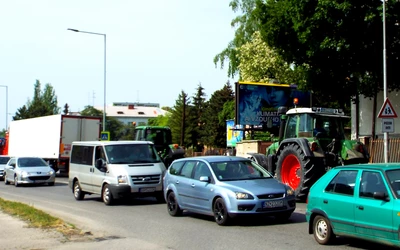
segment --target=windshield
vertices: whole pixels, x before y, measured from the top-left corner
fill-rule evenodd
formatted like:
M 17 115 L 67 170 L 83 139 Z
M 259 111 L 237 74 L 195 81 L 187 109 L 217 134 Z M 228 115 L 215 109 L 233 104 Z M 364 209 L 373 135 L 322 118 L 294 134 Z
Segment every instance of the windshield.
M 398 199 L 399 197 L 400 199 L 400 169 L 395 169 L 397 170 L 390 170 L 386 172 L 387 174 L 387 176 L 390 182 L 390 184 Z
M 40 158 L 19 158 L 18 161 L 18 166 L 23 168 L 24 167 L 44 167 L 49 165 L 42 159 Z
M 320 132 L 323 137 L 334 138 L 338 138 L 343 139 L 345 138 L 344 133 L 344 122 L 346 122 L 346 118 L 335 117 L 329 116 L 323 116 L 317 115 L 313 117 L 312 127 L 313 125 L 313 136 L 316 136 Z
M 212 169 L 219 181 L 224 181 L 248 180 L 255 179 L 259 179 L 272 178 L 272 175 L 270 174 L 257 164 L 254 162 L 249 160 L 247 161 L 231 161 L 217 162 L 211 163 Z
M 153 142 L 156 145 L 167 145 L 171 144 L 172 139 L 171 138 L 171 132 L 169 129 L 153 128 L 149 128 L 147 129 L 146 130 L 146 140 L 149 141 Z
M 127 164 L 150 163 L 155 163 L 161 161 L 153 145 L 151 144 L 122 144 L 118 145 L 113 145 L 105 146 L 105 149 L 108 161 L 112 164 Z
M 0 164 L 7 164 L 8 160 L 9 162 L 10 157 L 0 157 Z

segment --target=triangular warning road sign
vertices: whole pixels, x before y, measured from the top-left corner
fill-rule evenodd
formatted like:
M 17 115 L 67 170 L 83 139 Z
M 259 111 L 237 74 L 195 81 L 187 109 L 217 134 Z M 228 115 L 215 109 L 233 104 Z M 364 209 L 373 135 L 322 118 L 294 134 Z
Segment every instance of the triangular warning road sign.
M 387 97 L 379 113 L 378 118 L 397 118 L 397 115 L 393 107 L 388 98 Z

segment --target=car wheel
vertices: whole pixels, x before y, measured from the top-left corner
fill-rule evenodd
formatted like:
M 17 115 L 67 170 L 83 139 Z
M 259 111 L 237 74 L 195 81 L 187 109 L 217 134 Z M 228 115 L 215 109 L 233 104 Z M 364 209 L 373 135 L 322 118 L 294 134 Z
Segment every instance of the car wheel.
M 178 216 L 182 214 L 182 210 L 180 208 L 175 195 L 174 192 L 170 192 L 167 197 L 167 203 L 168 213 L 172 216 Z
M 112 195 L 111 191 L 108 184 L 106 184 L 105 186 L 104 184 L 102 195 L 103 202 L 107 205 L 112 205 L 114 201 L 114 199 Z
M 275 216 L 276 219 L 281 222 L 285 222 L 286 221 L 291 217 L 292 213 L 293 212 L 283 212 L 281 213 L 280 213 L 276 215 Z
M 19 186 L 18 181 L 18 177 L 16 174 L 14 178 L 14 183 L 15 187 L 18 187 Z
M 213 205 L 213 207 L 214 219 L 218 225 L 228 225 L 229 221 L 230 223 L 230 219 L 224 200 L 221 198 L 217 198 Z
M 319 215 L 314 218 L 313 223 L 313 231 L 314 237 L 317 242 L 322 245 L 326 245 L 334 240 L 335 236 L 332 230 L 330 223 L 328 219 L 322 216 Z
M 7 179 L 7 177 L 4 173 L 4 178 L 3 176 L 5 185 L 9 185 L 10 183 Z
M 75 181 L 73 186 L 73 190 L 74 196 L 76 200 L 83 200 L 85 195 L 85 194 L 82 190 L 80 186 L 79 181 Z
M 55 184 L 55 182 L 50 182 L 49 181 L 48 186 L 54 186 Z

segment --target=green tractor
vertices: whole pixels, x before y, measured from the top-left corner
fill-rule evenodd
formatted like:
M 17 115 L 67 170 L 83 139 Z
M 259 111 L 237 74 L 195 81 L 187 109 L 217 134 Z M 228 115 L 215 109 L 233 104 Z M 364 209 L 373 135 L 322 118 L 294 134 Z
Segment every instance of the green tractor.
M 163 126 L 136 126 L 134 130 L 134 140 L 143 141 L 149 141 L 153 142 L 160 156 L 164 162 L 165 166 L 168 168 L 172 161 L 176 159 L 183 158 L 185 154 L 184 149 L 177 144 L 173 144 L 172 141 L 171 131 L 169 127 Z
M 279 134 L 279 139 L 267 148 L 267 169 L 274 174 L 278 180 L 292 187 L 295 191 L 296 195 L 299 200 L 305 200 L 312 185 L 327 171 L 335 166 L 359 163 L 365 163 L 369 162 L 369 155 L 364 144 L 356 140 L 347 140 L 345 134 L 344 125 L 350 117 L 344 115 L 343 111 L 339 109 L 321 108 L 294 108 L 287 111 L 287 107 L 279 107 L 278 112 L 281 117 L 281 124 Z

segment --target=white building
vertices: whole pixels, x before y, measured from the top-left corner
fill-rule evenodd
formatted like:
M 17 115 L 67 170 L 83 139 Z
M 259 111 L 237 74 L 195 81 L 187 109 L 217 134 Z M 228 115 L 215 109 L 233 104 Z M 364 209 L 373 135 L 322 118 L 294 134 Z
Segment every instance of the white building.
M 106 107 L 106 117 L 113 117 L 125 124 L 132 124 L 132 122 L 136 122 L 136 125 L 143 125 L 147 124 L 149 119 L 158 117 L 160 115 L 165 115 L 170 112 L 164 110 L 159 107 L 159 104 L 155 103 L 143 103 L 131 102 L 133 103 L 127 102 L 115 102 L 111 105 Z M 97 106 L 93 108 L 103 111 L 103 106 Z
M 370 138 L 383 138 L 383 133 L 384 135 L 382 124 L 383 118 L 378 118 L 381 108 L 385 101 L 383 98 L 383 92 L 377 93 L 376 105 L 374 105 L 374 98 L 367 98 L 360 96 L 358 108 L 356 104 L 352 104 L 351 114 L 352 124 L 352 139 L 358 138 L 362 139 L 367 137 Z M 400 92 L 391 92 L 387 94 L 387 96 L 391 104 L 394 111 L 398 117 L 396 118 L 384 118 L 387 119 L 393 119 L 393 126 L 393 133 L 389 133 L 390 138 L 400 138 Z

